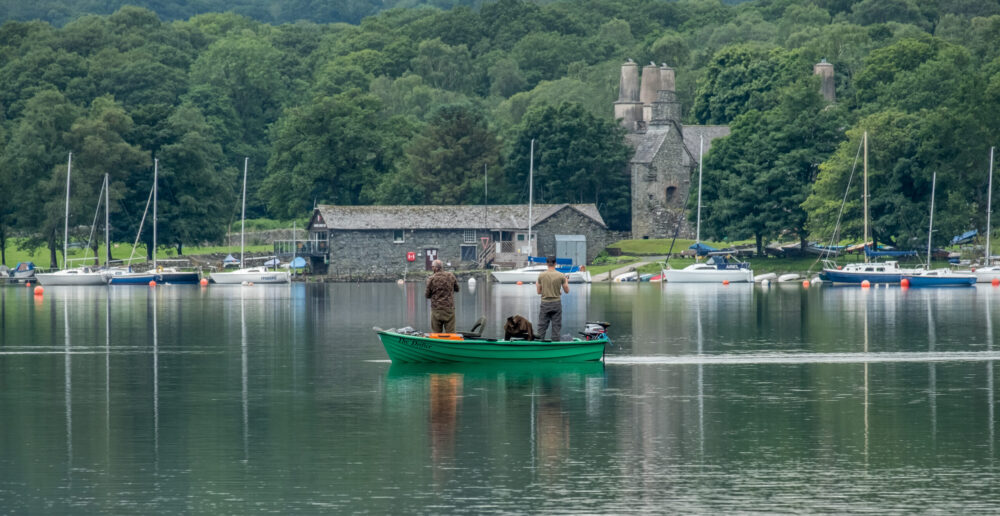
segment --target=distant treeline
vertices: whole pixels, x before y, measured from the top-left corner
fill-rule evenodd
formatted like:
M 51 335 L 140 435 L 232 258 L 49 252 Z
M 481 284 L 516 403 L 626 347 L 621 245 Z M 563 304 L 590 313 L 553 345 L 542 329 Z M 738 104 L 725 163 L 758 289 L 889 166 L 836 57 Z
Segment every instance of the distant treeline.
M 994 0 L 861 0 L 760 1 L 731 5 L 711 1 L 597 0 L 468 2 L 472 7 L 449 1 L 383 11 L 356 24 L 305 22 L 265 24 L 294 19 L 351 20 L 373 6 L 414 5 L 418 2 L 257 2 L 233 0 L 221 5 L 205 2 L 155 2 L 158 12 L 126 5 L 107 15 L 81 15 L 82 11 L 108 12 L 117 2 L 4 2 L 7 18 L 32 17 L 25 9 L 47 9 L 46 21 L 9 21 L 0 26 L 0 214 L 0 250 L 11 235 L 26 235 L 25 245 L 60 248 L 67 154 L 74 152 L 70 224 L 84 240 L 93 221 L 102 174 L 111 174 L 112 239 L 132 241 L 148 197 L 154 156 L 160 164 L 159 241 L 174 246 L 218 238 L 237 215 L 243 156 L 249 156 L 249 217 L 301 217 L 316 203 L 482 203 L 488 174 L 490 203 L 527 201 L 528 147 L 534 138 L 537 202 L 595 202 L 612 228 L 629 228 L 628 148 L 613 115 L 620 65 L 626 58 L 674 66 L 686 123 L 731 124 L 732 136 L 715 144 L 706 164 L 702 233 L 712 238 L 827 238 L 837 217 L 862 129 L 870 131 L 873 226 L 878 239 L 911 246 L 925 227 L 931 172 L 938 171 L 938 237 L 985 225 L 986 155 L 1000 125 L 1000 5 Z M 811 66 L 824 57 L 836 67 L 838 103 L 830 107 L 819 97 Z M 852 189 L 843 218 L 845 238 L 858 235 L 860 194 Z M 188 15 L 209 8 L 242 10 L 250 16 L 232 13 Z M 354 15 L 328 14 L 331 8 L 360 8 Z

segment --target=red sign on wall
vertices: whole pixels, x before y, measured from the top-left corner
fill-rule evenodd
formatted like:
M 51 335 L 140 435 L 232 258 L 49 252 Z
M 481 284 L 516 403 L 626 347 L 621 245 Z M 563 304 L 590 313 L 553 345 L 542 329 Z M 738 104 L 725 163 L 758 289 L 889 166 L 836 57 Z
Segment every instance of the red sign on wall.
M 407 252 L 406 257 L 407 261 L 411 262 L 415 261 L 416 256 L 415 252 Z

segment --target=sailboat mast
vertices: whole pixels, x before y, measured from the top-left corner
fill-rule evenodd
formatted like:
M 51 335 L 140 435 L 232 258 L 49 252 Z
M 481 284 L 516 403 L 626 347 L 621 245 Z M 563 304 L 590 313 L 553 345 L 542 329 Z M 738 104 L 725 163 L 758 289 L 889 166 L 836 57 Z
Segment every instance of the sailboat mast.
M 68 261 L 68 222 L 69 210 L 70 188 L 71 165 L 72 157 L 72 152 L 70 152 L 68 158 L 66 192 L 65 208 L 64 231 L 64 238 L 63 261 L 63 269 L 67 268 Z
M 985 258 L 985 264 L 987 267 L 990 263 L 990 233 L 991 205 L 992 185 L 992 181 L 994 157 L 994 147 L 991 147 L 990 152 L 989 178 L 988 183 L 988 198 L 987 221 L 986 241 Z
M 533 253 L 534 249 L 532 243 L 532 226 L 533 220 L 532 216 L 533 194 L 533 154 L 535 139 L 532 139 L 530 143 L 529 166 L 529 203 L 528 226 L 528 240 L 529 256 Z
M 927 267 L 930 268 L 931 260 L 932 237 L 933 225 L 934 202 L 936 183 L 936 172 L 934 172 L 932 178 L 932 190 L 930 208 L 930 219 L 928 236 L 927 255 Z
M 157 188 L 158 182 L 158 159 L 154 159 L 154 172 L 153 195 L 153 222 L 152 251 L 153 270 L 157 269 L 157 262 L 156 258 L 157 254 L 157 208 L 158 192 Z
M 696 243 L 700 243 L 700 214 L 702 194 L 702 183 L 704 152 L 704 143 L 703 135 L 700 135 L 699 165 L 698 201 L 696 231 Z
M 868 139 L 867 130 L 864 133 L 864 156 L 863 160 L 864 182 L 863 203 L 864 201 L 864 244 L 863 242 L 864 258 L 866 263 L 869 261 L 867 248 L 869 240 L 869 208 L 868 177 Z
M 243 183 L 241 217 L 241 246 L 240 267 L 245 269 L 244 260 L 244 256 L 245 212 L 246 185 L 248 162 L 248 157 L 245 157 Z
M 105 173 L 104 178 L 105 208 L 105 238 L 106 256 L 105 265 L 108 266 L 110 261 L 111 254 L 109 240 L 109 174 Z

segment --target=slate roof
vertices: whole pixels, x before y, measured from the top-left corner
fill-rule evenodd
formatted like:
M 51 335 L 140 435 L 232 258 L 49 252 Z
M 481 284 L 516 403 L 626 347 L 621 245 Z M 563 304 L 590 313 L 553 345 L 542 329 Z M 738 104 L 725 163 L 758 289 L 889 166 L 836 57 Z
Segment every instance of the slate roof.
M 378 205 L 354 206 L 320 205 L 315 209 L 320 211 L 328 229 L 341 230 L 433 229 L 500 229 L 505 230 L 528 229 L 528 205 L 490 205 L 484 220 L 484 207 L 480 205 L 430 205 L 394 206 Z M 572 209 L 593 220 L 602 227 L 607 227 L 595 204 L 534 204 L 532 211 L 533 224 L 536 225 L 565 209 Z

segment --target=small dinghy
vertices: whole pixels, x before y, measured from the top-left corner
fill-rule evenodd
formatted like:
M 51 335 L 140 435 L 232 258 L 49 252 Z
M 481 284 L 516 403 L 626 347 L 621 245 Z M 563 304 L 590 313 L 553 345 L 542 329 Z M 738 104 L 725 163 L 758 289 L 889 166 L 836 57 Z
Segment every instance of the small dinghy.
M 565 341 L 532 340 L 516 339 L 504 340 L 484 338 L 475 332 L 429 333 L 418 332 L 410 328 L 384 330 L 373 327 L 393 363 L 439 363 L 502 362 L 509 361 L 520 363 L 529 361 L 552 362 L 580 362 L 599 361 L 603 359 L 606 345 L 610 344 L 606 331 L 608 323 L 602 322 L 587 323 L 580 337 Z
M 772 272 L 773 273 L 766 273 L 755 275 L 753 279 L 755 283 L 759 283 L 765 280 L 774 281 L 778 278 L 777 274 Z
M 796 282 L 801 279 L 801 275 L 794 273 L 790 273 L 786 274 L 778 275 L 778 283 L 792 282 Z

